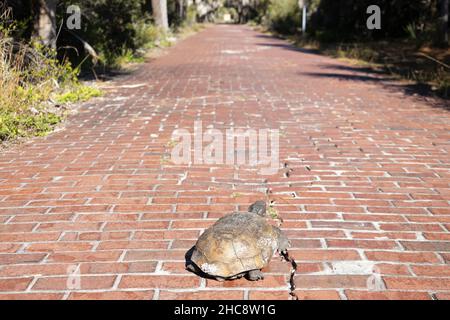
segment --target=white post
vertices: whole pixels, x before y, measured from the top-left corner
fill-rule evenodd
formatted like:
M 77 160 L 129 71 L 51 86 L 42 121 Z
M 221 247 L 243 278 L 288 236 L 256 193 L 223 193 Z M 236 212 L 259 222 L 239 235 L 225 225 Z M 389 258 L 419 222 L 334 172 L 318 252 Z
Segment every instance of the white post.
M 302 33 L 304 34 L 306 33 L 307 23 L 307 6 L 306 2 L 303 6 L 302 21 Z

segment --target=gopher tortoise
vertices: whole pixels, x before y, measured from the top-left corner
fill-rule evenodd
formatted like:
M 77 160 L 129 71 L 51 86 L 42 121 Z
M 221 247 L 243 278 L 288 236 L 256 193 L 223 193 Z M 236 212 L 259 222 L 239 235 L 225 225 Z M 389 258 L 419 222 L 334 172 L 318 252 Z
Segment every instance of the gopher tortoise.
M 223 217 L 201 235 L 193 249 L 192 254 L 186 265 L 187 269 L 195 273 L 203 273 L 219 281 L 234 279 L 244 276 L 249 280 L 256 281 L 264 278 L 261 269 L 267 265 L 277 249 L 280 254 L 286 252 L 289 246 L 289 241 L 280 229 L 266 222 L 266 203 L 260 200 L 251 205 L 247 213 L 234 213 Z

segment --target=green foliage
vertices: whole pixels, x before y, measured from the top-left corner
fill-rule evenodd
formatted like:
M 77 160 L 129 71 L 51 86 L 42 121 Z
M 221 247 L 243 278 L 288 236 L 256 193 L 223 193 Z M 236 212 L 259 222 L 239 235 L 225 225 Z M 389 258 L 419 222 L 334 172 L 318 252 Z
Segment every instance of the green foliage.
M 368 46 L 365 46 L 361 44 L 355 43 L 351 43 L 347 44 L 339 44 L 336 48 L 328 49 L 330 50 L 325 52 L 328 54 L 334 56 L 338 58 L 344 58 L 364 61 L 370 63 L 372 63 L 378 59 L 378 52 L 374 49 Z
M 130 64 L 141 63 L 145 62 L 145 58 L 141 56 L 134 53 L 129 49 L 124 51 L 122 55 L 118 56 L 114 61 L 111 66 L 116 69 L 121 69 L 121 68 Z
M 29 45 L 15 41 L 10 38 L 0 38 L 0 106 L 1 110 L 23 111 L 33 107 L 39 109 L 41 104 L 43 104 L 50 99 L 53 93 L 66 87 L 70 87 L 76 82 L 78 71 L 73 69 L 68 61 L 59 62 L 56 57 L 56 52 L 43 46 L 36 42 Z
M 314 0 L 305 1 L 308 5 L 308 34 L 322 41 L 334 42 L 347 41 L 367 41 L 408 37 L 415 40 L 420 44 L 436 42 L 439 31 L 438 7 L 439 0 Z M 294 34 L 301 25 L 301 14 L 298 0 L 256 0 L 251 4 L 258 13 L 255 21 L 263 23 L 267 27 L 276 32 L 286 34 Z M 368 16 L 367 9 L 371 5 L 377 5 L 381 8 L 382 30 L 369 30 L 366 25 Z
M 187 9 L 185 23 L 186 24 L 184 25 L 191 26 L 197 23 L 197 9 L 195 5 L 190 5 Z
M 101 61 L 106 65 L 110 64 L 114 61 L 116 57 L 121 55 L 123 48 L 135 50 L 138 46 L 136 35 L 137 33 L 136 26 L 143 17 L 142 10 L 143 1 L 139 0 L 128 1 L 120 0 L 85 0 L 80 5 L 83 15 L 82 30 L 76 30 L 77 35 L 92 46 L 105 60 Z M 74 37 L 69 30 L 63 29 L 59 46 L 77 46 L 80 52 L 83 52 L 82 44 Z M 73 4 L 73 0 L 62 0 L 63 7 Z M 60 9 L 60 19 L 65 18 L 65 12 Z M 72 52 L 72 58 L 76 59 Z
M 94 97 L 102 96 L 102 91 L 96 88 L 84 85 L 79 84 L 70 90 L 70 91 L 57 95 L 55 99 L 57 103 L 62 104 L 81 102 L 86 101 Z
M 279 218 L 279 214 L 278 210 L 271 205 L 267 210 L 267 211 L 268 217 L 269 215 L 272 219 L 276 219 Z
M 26 43 L 16 41 L 9 37 L 0 37 L 0 141 L 11 140 L 21 137 L 35 136 L 42 136 L 52 131 L 53 127 L 63 119 L 64 112 L 53 107 L 52 98 L 60 92 L 66 92 L 71 93 L 74 89 L 76 93 L 74 100 L 83 100 L 98 93 L 89 88 L 79 85 L 77 78 L 79 70 L 73 68 L 67 60 L 59 61 L 55 51 L 45 47 L 37 42 Z M 17 25 L 9 23 L 9 13 L 0 14 L 0 29 L 4 35 L 9 35 L 15 32 Z M 67 101 L 69 96 L 64 97 Z
M 68 17 L 65 9 L 70 5 L 76 4 L 80 6 L 82 17 L 81 30 L 68 30 L 65 24 L 61 24 L 62 29 L 58 31 L 58 57 L 60 61 L 67 58 L 76 66 L 81 65 L 82 70 L 90 70 L 95 61 L 86 57 L 88 54 L 85 48 L 86 43 L 92 47 L 100 58 L 100 68 L 104 70 L 116 66 L 118 60 L 125 61 L 139 59 L 139 51 L 157 46 L 166 46 L 170 45 L 165 35 L 153 24 L 151 0 L 85 0 L 81 1 L 65 0 L 58 0 L 56 20 L 59 28 L 61 21 L 66 21 Z M 6 0 L 8 6 L 12 6 L 14 14 L 14 19 L 10 19 L 9 24 L 17 26 L 14 36 L 29 41 L 37 13 L 35 5 L 38 1 L 20 0 Z M 180 8 L 180 0 L 167 0 L 169 21 L 171 26 L 176 29 L 181 26 L 188 27 L 194 27 L 197 21 L 196 4 L 186 8 L 187 2 L 183 2 L 184 7 Z M 184 17 L 180 16 L 182 12 Z
M 19 114 L 11 113 L 0 113 L 0 141 L 3 141 L 15 139 L 19 137 L 28 137 L 33 135 L 38 136 L 43 136 L 52 131 L 54 126 L 62 120 L 62 117 L 53 113 L 43 113 L 39 114 L 23 113 Z
M 435 14 L 436 0 L 395 0 L 397 1 L 388 0 L 315 0 L 311 16 L 310 33 L 316 36 L 323 41 L 340 41 L 369 40 L 375 40 L 400 37 L 411 36 L 413 31 L 416 36 L 423 34 L 426 38 L 430 39 L 429 29 L 434 25 L 433 20 L 433 15 Z M 368 15 L 365 10 L 371 5 L 377 5 L 381 8 L 382 22 L 382 30 L 368 30 L 366 26 Z
M 28 50 L 29 60 L 29 64 L 24 64 L 23 72 L 22 76 L 25 81 L 30 81 L 34 83 L 46 82 L 51 79 L 60 86 L 70 85 L 78 80 L 79 69 L 73 68 L 71 63 L 67 60 L 60 61 L 58 60 L 56 51 L 43 45 L 37 41 L 32 41 Z
M 380 69 L 395 77 L 409 80 L 444 98 L 448 98 L 450 80 L 448 51 L 432 48 L 438 44 L 443 31 L 439 27 L 438 18 L 438 0 L 309 0 L 308 5 L 308 35 L 295 36 L 300 45 L 316 49 L 334 57 L 349 59 L 358 64 L 363 64 Z M 296 31 L 294 26 L 299 26 L 301 22 L 294 19 L 301 14 L 290 15 L 296 10 L 294 2 L 270 0 L 270 2 L 263 19 L 267 27 L 276 32 L 286 34 L 292 34 Z M 378 5 L 381 10 L 382 30 L 368 30 L 366 24 L 368 16 L 367 11 L 368 5 Z
M 262 23 L 266 16 L 269 8 L 269 6 L 272 0 L 260 0 L 255 2 L 255 15 L 252 20 L 253 21 L 256 23 Z
M 142 19 L 137 21 L 134 26 L 136 33 L 135 39 L 135 43 L 137 48 L 143 48 L 145 49 L 154 47 L 155 43 L 161 39 L 165 37 L 164 32 L 159 28 L 150 22 L 146 19 Z
M 83 13 L 82 30 L 70 31 L 63 28 L 58 45 L 65 48 L 65 52 L 61 51 L 59 55 L 67 55 L 74 61 L 80 62 L 84 59 L 85 53 L 82 42 L 73 35 L 74 32 L 93 47 L 100 58 L 101 65 L 107 69 L 114 68 L 130 62 L 142 61 L 142 51 L 150 48 L 171 46 L 171 42 L 166 40 L 171 34 L 166 34 L 154 24 L 151 14 L 151 0 L 86 0 L 79 4 Z M 169 16 L 173 27 L 181 26 L 181 22 L 175 0 L 169 0 L 168 5 Z M 196 13 L 195 6 L 191 6 L 186 12 L 185 26 L 193 26 L 196 21 Z M 62 7 L 73 4 L 73 0 L 61 0 Z M 59 10 L 60 19 L 66 18 L 63 12 Z M 82 67 L 89 68 L 89 62 Z
M 290 34 L 295 33 L 298 28 L 300 27 L 301 19 L 300 9 L 298 5 L 298 0 L 272 0 L 269 5 L 264 21 L 265 24 L 271 29 L 277 32 L 286 34 Z
M 31 33 L 36 12 L 31 2 L 27 0 L 7 0 L 7 5 L 13 7 L 11 11 L 0 3 L 0 141 L 33 135 L 42 135 L 51 131 L 52 127 L 64 118 L 64 112 L 54 107 L 53 103 L 64 104 L 84 101 L 103 94 L 97 89 L 82 85 L 77 81 L 81 67 L 87 67 L 84 44 L 87 43 L 95 49 L 104 67 L 119 67 L 131 63 L 143 62 L 145 49 L 156 47 L 167 47 L 172 45 L 171 33 L 165 33 L 155 26 L 151 17 L 151 0 L 84 0 L 78 3 L 82 12 L 82 30 L 66 30 L 64 23 L 59 33 L 57 52 L 31 40 Z M 173 25 L 181 24 L 176 0 L 169 0 L 169 14 Z M 57 21 L 63 21 L 67 18 L 64 8 L 75 3 L 71 0 L 58 0 Z M 196 25 L 196 8 L 192 5 L 186 12 L 186 25 L 193 30 Z M 80 67 L 73 68 L 69 60 Z
M 414 22 L 412 22 L 405 27 L 405 31 L 410 39 L 412 39 L 416 40 L 417 38 L 416 26 Z

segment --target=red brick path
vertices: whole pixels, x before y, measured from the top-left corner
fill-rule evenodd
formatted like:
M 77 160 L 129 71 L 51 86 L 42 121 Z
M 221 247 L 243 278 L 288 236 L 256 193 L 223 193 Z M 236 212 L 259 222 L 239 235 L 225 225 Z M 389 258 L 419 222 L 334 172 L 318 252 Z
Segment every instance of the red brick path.
M 244 26 L 215 26 L 178 44 L 165 56 L 144 66 L 136 74 L 113 83 L 106 97 L 82 107 L 79 114 L 70 118 L 67 129 L 4 153 L 0 159 L 0 298 L 88 299 L 109 298 L 134 299 L 229 298 L 242 299 L 288 298 L 287 283 L 288 265 L 275 257 L 267 270 L 265 281 L 251 283 L 244 280 L 222 283 L 203 279 L 184 271 L 184 255 L 204 228 L 226 213 L 245 209 L 254 200 L 264 198 L 267 190 L 284 220 L 284 229 L 292 241 L 292 253 L 300 264 L 297 280 L 299 297 L 309 299 L 365 299 L 369 298 L 450 299 L 450 155 L 450 119 L 448 111 L 386 86 L 378 78 L 353 71 L 353 67 L 333 59 L 298 51 L 284 42 L 255 32 Z M 174 128 L 186 128 L 192 132 L 195 119 L 218 128 L 272 128 L 281 130 L 281 161 L 293 170 L 287 178 L 282 170 L 273 176 L 261 176 L 255 167 L 212 166 L 204 165 L 176 166 L 164 159 Z M 81 274 L 81 290 L 68 290 L 67 278 L 71 267 Z M 374 263 L 382 276 L 375 291 L 369 284 L 380 278 L 370 272 Z

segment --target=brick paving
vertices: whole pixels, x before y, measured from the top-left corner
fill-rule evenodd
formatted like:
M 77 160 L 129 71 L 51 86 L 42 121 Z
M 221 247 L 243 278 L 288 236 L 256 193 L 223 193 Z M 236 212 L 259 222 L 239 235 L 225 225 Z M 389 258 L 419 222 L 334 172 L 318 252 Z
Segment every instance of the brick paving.
M 258 282 L 242 280 L 221 283 L 200 278 L 184 270 L 184 255 L 204 229 L 225 213 L 245 209 L 252 201 L 269 197 L 284 220 L 283 228 L 292 242 L 292 254 L 298 261 L 297 294 L 303 299 L 450 299 L 450 120 L 449 113 L 437 102 L 405 94 L 400 88 L 387 85 L 381 78 L 356 71 L 354 67 L 337 60 L 297 50 L 284 42 L 256 32 L 245 26 L 214 26 L 178 44 L 165 55 L 145 65 L 136 73 L 110 83 L 105 97 L 84 105 L 68 122 L 66 129 L 14 148 L 0 156 L 0 299 L 288 299 L 289 266 L 275 257 L 267 269 L 265 280 Z M 257 167 L 221 165 L 175 165 L 165 159 L 172 132 L 179 127 L 192 131 L 194 120 L 202 120 L 205 128 L 210 125 L 221 130 L 228 128 L 280 129 L 280 157 L 283 166 L 276 175 L 261 176 Z M 80 286 L 72 286 L 74 277 L 71 273 L 80 274 Z

